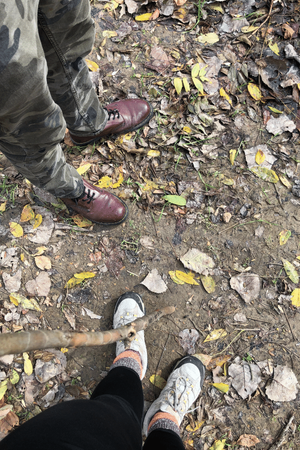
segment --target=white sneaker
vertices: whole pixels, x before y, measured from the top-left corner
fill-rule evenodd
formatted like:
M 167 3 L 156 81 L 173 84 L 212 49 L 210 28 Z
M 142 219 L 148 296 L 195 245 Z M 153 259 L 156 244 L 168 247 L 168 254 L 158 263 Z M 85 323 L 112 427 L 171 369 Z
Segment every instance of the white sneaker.
M 199 396 L 204 381 L 205 373 L 205 367 L 199 359 L 193 356 L 186 356 L 179 361 L 174 368 L 167 381 L 167 383 L 157 399 L 153 402 L 145 416 L 143 430 L 147 437 L 149 424 L 154 415 L 159 411 L 169 413 L 175 417 L 179 425 L 191 406 Z
M 137 294 L 133 292 L 129 292 L 120 296 L 116 303 L 114 312 L 113 325 L 114 329 L 125 325 L 145 315 L 145 307 L 141 297 Z M 128 344 L 130 345 L 125 347 L 124 341 L 118 341 L 116 345 L 116 356 L 128 349 L 136 351 L 140 354 L 143 369 L 141 379 L 144 378 L 147 368 L 147 351 L 144 336 L 144 330 L 137 332 L 135 339 Z

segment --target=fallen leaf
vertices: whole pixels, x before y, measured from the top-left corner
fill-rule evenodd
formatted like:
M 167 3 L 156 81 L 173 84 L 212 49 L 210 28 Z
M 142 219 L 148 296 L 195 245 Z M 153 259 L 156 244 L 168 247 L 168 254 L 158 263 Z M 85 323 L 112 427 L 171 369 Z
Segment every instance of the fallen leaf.
M 156 20 L 159 16 L 160 14 L 160 10 L 157 8 L 152 14 L 149 20 L 152 21 Z M 188 0 L 178 0 L 180 1 L 184 1 L 184 2 Z
M 290 237 L 291 235 L 291 231 L 289 230 L 282 230 L 279 234 L 279 240 L 280 246 L 286 244 L 286 243 Z
M 161 151 L 155 150 L 150 150 L 147 152 L 147 156 L 150 157 L 159 157 L 161 153 L 159 152 Z
M 3 381 L 0 384 L 0 400 L 2 399 L 5 394 L 7 390 L 7 382 L 8 380 L 7 379 Z
M 192 69 L 191 74 L 192 78 L 194 78 L 198 76 L 200 70 L 200 66 L 198 62 L 197 64 L 194 65 Z
M 98 182 L 96 185 L 98 187 L 103 188 L 107 188 L 111 186 L 112 181 L 110 177 L 108 176 L 103 176 Z
M 212 383 L 212 387 L 213 386 L 221 392 L 225 394 L 229 391 L 229 385 L 224 383 Z
M 152 13 L 146 13 L 141 15 L 135 16 L 135 20 L 138 21 L 149 21 L 152 15 Z
M 255 158 L 255 162 L 259 165 L 263 163 L 264 162 L 266 157 L 262 150 L 260 149 L 259 149 L 256 154 Z
M 244 33 L 250 33 L 254 31 L 258 28 L 257 26 L 249 25 L 250 26 L 245 26 L 241 28 L 241 31 Z
M 199 283 L 193 278 L 197 275 L 196 274 L 192 272 L 186 273 L 178 270 L 174 272 L 177 279 L 178 279 L 184 283 L 192 285 L 199 285 Z
M 198 358 L 203 364 L 206 368 L 207 368 L 212 359 L 213 358 L 208 355 L 204 354 L 194 354 L 193 356 Z
M 66 348 L 64 347 L 59 350 L 63 353 L 67 353 L 68 352 L 68 348 Z
M 34 229 L 38 228 L 41 224 L 43 219 L 41 214 L 37 214 L 35 217 L 33 228 Z
M 235 158 L 237 153 L 237 150 L 231 149 L 229 152 L 230 156 L 229 157 L 231 164 L 234 165 Z
M 90 163 L 85 163 L 87 164 L 84 164 L 77 168 L 77 173 L 78 171 L 79 175 L 83 175 L 84 174 L 90 169 L 91 165 Z
M 192 78 L 192 80 L 195 86 L 199 91 L 203 96 L 204 94 L 203 85 L 201 81 L 197 78 Z
M 279 135 L 287 131 L 291 132 L 295 130 L 296 129 L 296 125 L 293 121 L 289 119 L 289 117 L 284 114 L 283 114 L 278 117 L 279 118 L 272 117 L 267 121 L 266 127 L 267 131 L 275 135 Z
M 260 440 L 254 435 L 249 435 L 245 434 L 240 436 L 237 442 L 237 444 L 248 448 L 254 446 L 260 442 Z
M 221 338 L 226 336 L 227 334 L 226 330 L 222 329 L 217 329 L 215 330 L 214 330 L 207 336 L 203 342 L 208 342 L 220 339 Z
M 248 83 L 247 87 L 250 94 L 255 100 L 260 101 L 262 99 L 262 95 L 260 90 L 259 87 L 252 83 Z
M 224 440 L 216 440 L 210 448 L 209 450 L 224 450 L 226 439 L 222 439 Z
M 180 94 L 183 86 L 182 79 L 177 77 L 178 78 L 174 78 L 174 86 L 176 91 L 179 96 Z
M 282 24 L 282 30 L 284 34 L 284 39 L 291 39 L 294 35 L 295 32 L 293 28 L 291 28 L 288 24 L 284 24 L 283 26 Z
M 99 69 L 99 68 L 98 64 L 93 61 L 86 59 L 85 61 L 90 71 L 95 72 Z
M 35 262 L 38 268 L 42 270 L 50 270 L 52 266 L 51 264 L 51 260 L 48 257 L 44 256 L 38 256 L 36 257 L 35 258 Z
M 297 289 L 294 289 L 291 295 L 292 304 L 297 307 L 300 307 L 300 290 L 299 288 L 295 288 Z
M 282 111 L 281 111 L 273 107 L 268 106 L 269 109 L 273 112 L 278 114 L 282 114 L 284 112 Z
M 12 376 L 11 374 L 9 381 L 10 379 L 11 384 L 17 384 L 19 381 L 20 377 L 17 371 L 13 369 L 12 372 Z
M 85 227 L 89 227 L 93 225 L 93 223 L 88 219 L 78 214 L 74 216 L 72 216 L 72 218 L 76 225 L 83 228 Z
M 184 126 L 183 129 L 184 132 L 189 134 L 192 133 L 192 129 L 190 127 L 186 126 Z
M 276 183 L 280 180 L 279 179 L 275 171 L 272 170 L 264 167 L 252 167 L 251 170 L 254 174 L 261 178 L 265 181 L 270 182 L 275 184 Z
M 278 176 L 282 184 L 289 189 L 293 188 L 292 187 L 292 185 L 284 175 L 279 174 Z
M 161 389 L 163 389 L 164 388 L 166 384 L 166 380 L 159 375 L 156 375 L 154 374 L 150 376 L 150 382 L 155 386 Z
M 3 283 L 4 281 L 5 289 L 9 292 L 18 292 L 21 286 L 21 284 L 22 270 L 20 269 L 13 275 L 11 275 L 5 272 L 2 273 Z
M 76 273 L 71 279 L 70 278 L 64 287 L 65 288 L 71 288 L 78 284 L 79 284 L 86 279 L 92 278 L 95 277 L 96 274 L 93 272 L 84 272 L 80 273 Z
M 78 279 L 74 277 L 70 278 L 72 279 L 69 279 L 64 287 L 65 288 L 70 289 L 74 287 L 75 285 L 79 284 L 83 281 L 82 279 Z
M 6 208 L 6 206 L 7 202 L 6 201 L 0 204 L 0 212 L 5 212 Z
M 184 88 L 186 92 L 190 92 L 190 86 L 188 80 L 185 78 L 182 79 L 182 80 Z
M 201 427 L 205 422 L 205 420 L 201 421 L 202 422 L 198 421 L 195 421 L 195 425 L 193 428 L 191 425 L 187 425 L 185 429 L 189 432 L 193 432 L 194 433 L 201 428 Z
M 266 389 L 266 394 L 270 400 L 278 402 L 285 402 L 295 400 L 298 390 L 297 386 L 298 382 L 293 370 L 286 366 L 279 365 L 274 368 L 274 374 L 273 379 L 270 385 Z
M 198 331 L 194 329 L 184 329 L 183 331 L 179 332 L 178 337 L 179 335 L 179 343 L 187 354 L 192 355 L 195 353 L 195 345 L 200 335 Z
M 22 295 L 14 293 L 13 293 L 9 295 L 9 297 L 12 303 L 16 306 L 20 305 L 19 304 L 25 309 L 40 311 L 42 311 L 38 303 L 34 298 L 28 299 Z
M 273 43 L 269 43 L 269 47 L 278 57 L 279 55 L 279 49 L 277 43 L 271 44 Z
M 28 353 L 24 352 L 23 354 L 24 362 L 24 371 L 29 377 L 33 372 L 33 368 L 31 360 L 30 361 Z
M 18 223 L 14 222 L 9 222 L 10 228 L 11 233 L 16 237 L 22 237 L 23 235 L 23 229 Z
M 261 372 L 259 368 L 256 364 L 249 363 L 245 361 L 242 361 L 241 364 L 232 364 L 229 366 L 228 373 L 231 378 L 232 376 L 232 385 L 239 395 L 244 399 L 245 399 L 254 392 L 255 392 L 258 386 L 261 381 Z
M 98 319 L 98 320 L 102 318 L 103 317 L 94 313 L 89 309 L 85 307 L 83 307 L 84 312 L 92 319 Z
M 93 272 L 82 272 L 80 273 L 75 273 L 74 276 L 75 278 L 82 279 L 82 280 L 95 277 L 96 274 Z
M 206 44 L 213 44 L 219 41 L 219 38 L 217 34 L 212 32 L 210 33 L 200 35 L 198 38 L 194 39 L 198 42 Z
M 232 104 L 232 102 L 229 96 L 224 89 L 225 88 L 221 88 L 220 91 L 220 95 L 226 99 L 228 101 L 231 106 Z
M 31 220 L 34 219 L 35 215 L 34 210 L 33 212 L 32 208 L 30 204 L 27 204 L 23 209 L 21 215 L 20 222 L 26 222 Z
M 159 294 L 167 291 L 167 286 L 159 274 L 157 270 L 158 269 L 153 269 L 140 284 L 143 284 L 148 289 L 152 292 Z
M 122 183 L 124 181 L 124 177 L 122 172 L 120 172 L 118 179 L 118 181 L 117 182 L 112 184 L 111 187 L 114 189 L 118 188 Z
M 105 37 L 109 38 L 118 36 L 118 33 L 115 31 L 109 30 L 105 30 L 102 32 L 103 36 L 104 37 Z
M 185 283 L 185 282 L 177 278 L 176 273 L 176 271 L 169 271 L 169 274 L 173 282 L 174 282 L 179 285 L 184 285 Z
M 260 280 L 258 275 L 254 274 L 247 273 L 243 273 L 233 277 L 230 280 L 230 284 L 231 288 L 237 291 L 245 302 L 248 303 L 258 298 L 260 290 Z
M 76 322 L 75 315 L 69 308 L 64 308 L 63 310 L 63 314 L 64 314 L 71 327 L 75 330 L 76 326 Z
M 201 279 L 202 284 L 205 290 L 209 293 L 213 293 L 215 290 L 215 283 L 214 279 L 210 276 L 209 275 L 207 276 L 201 275 L 200 279 Z
M 222 366 L 232 358 L 232 355 L 223 355 L 219 356 L 212 358 L 211 359 L 207 365 L 208 366 L 206 366 L 208 370 L 212 370 L 216 367 L 220 367 Z
M 43 219 L 42 223 L 37 229 L 33 229 L 32 226 L 27 225 L 26 230 L 28 234 L 28 239 L 32 242 L 36 244 L 40 244 L 44 245 L 48 243 L 51 237 L 54 227 L 53 216 L 46 208 L 35 206 L 33 208 L 36 214 L 42 215 Z
M 293 283 L 297 284 L 299 281 L 299 277 L 294 265 L 287 260 L 282 258 L 282 260 L 284 267 L 285 271 L 287 275 Z
M 197 249 L 193 248 L 187 252 L 184 256 L 179 259 L 185 267 L 197 273 L 205 275 L 209 275 L 213 273 L 213 269 L 215 264 L 212 258 L 205 253 L 201 252 Z
M 43 271 L 39 273 L 39 274 L 36 278 L 29 281 L 25 284 L 26 289 L 29 294 L 29 295 L 36 296 L 47 296 L 49 293 L 51 285 L 51 281 L 49 276 L 47 272 Z
M 0 420 L 0 434 L 1 438 L 2 438 L 9 433 L 8 432 L 14 428 L 14 427 L 19 425 L 19 419 L 17 415 L 11 410 Z M 1 410 L 6 407 L 8 407 L 12 405 L 7 405 L 0 409 Z

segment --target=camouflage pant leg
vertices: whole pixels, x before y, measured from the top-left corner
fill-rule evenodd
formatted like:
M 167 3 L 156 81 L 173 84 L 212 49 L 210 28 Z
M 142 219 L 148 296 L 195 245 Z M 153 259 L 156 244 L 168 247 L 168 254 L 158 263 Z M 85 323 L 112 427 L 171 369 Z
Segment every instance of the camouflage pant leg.
M 77 197 L 82 193 L 83 185 L 81 178 L 73 167 L 66 164 L 64 156 L 59 143 L 63 138 L 66 124 L 61 108 L 55 103 L 50 93 L 47 83 L 47 63 L 39 35 L 37 18 L 39 4 L 38 0 L 0 0 L 0 149 L 24 175 L 34 184 L 47 190 L 58 197 Z M 67 10 L 84 3 L 89 0 L 65 0 L 64 4 Z M 85 120 L 86 116 L 80 113 L 73 113 L 73 117 L 82 117 L 83 121 L 78 128 L 86 126 L 86 132 L 91 129 Z M 61 6 L 63 2 L 52 0 L 52 8 L 54 16 Z M 62 28 L 68 25 L 61 23 Z M 78 86 L 84 85 L 83 81 Z M 73 32 L 69 31 L 70 37 Z

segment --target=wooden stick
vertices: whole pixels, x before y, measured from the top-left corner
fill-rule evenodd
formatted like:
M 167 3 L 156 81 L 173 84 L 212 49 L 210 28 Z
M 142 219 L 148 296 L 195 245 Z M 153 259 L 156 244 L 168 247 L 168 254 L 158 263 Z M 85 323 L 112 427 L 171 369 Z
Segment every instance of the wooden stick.
M 121 340 L 125 340 L 125 347 L 127 343 L 133 340 L 137 332 L 145 329 L 154 322 L 158 320 L 165 315 L 171 314 L 175 311 L 175 307 L 171 306 L 167 306 L 147 316 L 144 316 L 126 325 L 116 329 L 102 332 L 86 332 L 82 333 L 74 332 L 64 332 L 60 330 L 43 330 L 14 333 L 5 333 L 0 335 L 0 356 L 11 354 L 16 354 L 34 350 L 38 350 L 56 347 L 69 347 L 100 346 L 110 344 Z
M 278 450 L 283 444 L 287 442 L 286 440 L 288 432 L 289 432 L 290 425 L 291 425 L 294 418 L 294 415 L 292 414 L 289 419 L 288 423 L 287 424 L 282 430 L 278 438 L 275 443 L 273 443 L 269 449 L 270 450 Z

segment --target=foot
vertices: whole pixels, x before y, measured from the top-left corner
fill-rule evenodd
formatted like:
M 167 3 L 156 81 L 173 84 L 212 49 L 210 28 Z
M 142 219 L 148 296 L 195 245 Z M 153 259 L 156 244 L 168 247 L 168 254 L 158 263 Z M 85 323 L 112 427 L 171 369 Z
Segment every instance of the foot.
M 119 297 L 115 306 L 113 322 L 113 329 L 118 328 L 127 324 L 145 315 L 145 308 L 142 300 L 140 296 L 133 292 L 128 292 Z M 142 365 L 142 372 L 141 379 L 144 378 L 147 368 L 147 351 L 144 336 L 144 330 L 137 332 L 135 339 L 125 346 L 124 341 L 118 341 L 116 345 L 116 356 L 117 356 L 126 350 L 132 350 L 139 353 Z
M 205 375 L 205 367 L 199 359 L 193 356 L 186 356 L 179 361 L 170 375 L 164 388 L 157 399 L 152 404 L 146 414 L 144 421 L 144 433 L 147 437 L 149 424 L 155 414 L 159 412 L 168 413 L 174 417 L 179 426 L 184 416 L 188 411 L 191 406 L 199 396 L 203 383 Z
M 76 212 L 93 222 L 108 225 L 118 225 L 125 221 L 128 214 L 128 210 L 126 204 L 116 196 L 87 182 L 85 179 L 83 179 L 84 191 L 80 197 L 76 199 L 62 198 L 62 201 Z
M 126 100 L 121 100 L 110 104 L 105 107 L 108 113 L 108 120 L 103 130 L 95 135 L 81 136 L 77 136 L 70 131 L 70 136 L 74 144 L 80 146 L 84 146 L 93 143 L 106 136 L 124 134 L 141 128 L 149 122 L 153 115 L 153 111 L 151 106 L 147 101 L 138 99 L 128 99 Z

